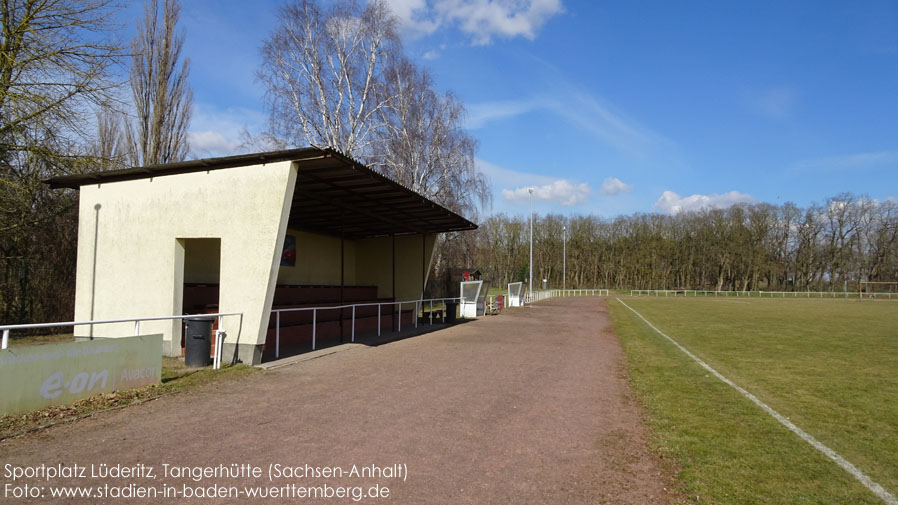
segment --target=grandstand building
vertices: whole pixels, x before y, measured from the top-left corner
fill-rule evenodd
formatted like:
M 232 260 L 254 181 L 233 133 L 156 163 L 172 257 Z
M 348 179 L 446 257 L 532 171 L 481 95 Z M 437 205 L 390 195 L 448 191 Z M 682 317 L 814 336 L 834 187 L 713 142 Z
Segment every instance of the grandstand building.
M 275 333 L 272 309 L 420 299 L 426 286 L 437 235 L 442 232 L 476 229 L 473 223 L 338 152 L 329 149 L 307 148 L 189 161 L 162 165 L 56 177 L 47 181 L 53 187 L 80 190 L 75 320 L 95 320 L 200 313 L 241 313 L 222 319 L 225 358 L 256 364 L 272 346 Z M 311 336 L 311 311 L 281 312 L 280 345 L 306 346 Z M 330 310 L 317 315 L 317 338 L 324 343 L 344 340 L 349 333 L 349 310 Z M 163 333 L 165 353 L 180 356 L 183 344 L 181 321 L 142 321 L 139 333 Z M 395 308 L 383 307 L 379 318 L 373 306 L 359 308 L 355 316 L 355 332 L 398 325 Z M 133 323 L 77 327 L 76 338 L 110 337 L 133 334 Z

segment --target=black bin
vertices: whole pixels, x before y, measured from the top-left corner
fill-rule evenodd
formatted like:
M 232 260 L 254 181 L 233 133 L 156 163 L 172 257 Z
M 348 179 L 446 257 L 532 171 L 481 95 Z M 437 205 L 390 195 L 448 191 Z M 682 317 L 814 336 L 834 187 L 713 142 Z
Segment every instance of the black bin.
M 214 318 L 210 317 L 186 320 L 185 353 L 185 364 L 189 367 L 204 367 L 211 364 L 210 352 L 211 348 L 211 335 Z
M 445 324 L 454 324 L 456 321 L 457 305 L 457 301 L 446 301 L 446 307 Z

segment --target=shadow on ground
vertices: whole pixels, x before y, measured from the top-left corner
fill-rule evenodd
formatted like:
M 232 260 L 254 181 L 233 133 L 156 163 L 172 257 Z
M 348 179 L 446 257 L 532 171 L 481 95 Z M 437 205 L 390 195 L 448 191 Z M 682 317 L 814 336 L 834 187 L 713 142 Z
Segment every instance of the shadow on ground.
M 341 340 L 338 336 L 320 339 L 316 342 L 316 346 L 313 350 L 310 343 L 288 346 L 282 345 L 277 357 L 274 348 L 264 349 L 262 356 L 262 363 L 269 364 L 274 361 L 303 355 L 351 343 L 374 347 L 461 325 L 474 321 L 474 319 L 458 319 L 453 323 L 449 324 L 441 323 L 428 324 L 427 322 L 419 322 L 418 327 L 405 328 L 401 331 L 382 331 L 379 337 L 376 332 L 370 332 L 363 334 L 357 334 L 354 341 L 349 337 L 345 337 Z

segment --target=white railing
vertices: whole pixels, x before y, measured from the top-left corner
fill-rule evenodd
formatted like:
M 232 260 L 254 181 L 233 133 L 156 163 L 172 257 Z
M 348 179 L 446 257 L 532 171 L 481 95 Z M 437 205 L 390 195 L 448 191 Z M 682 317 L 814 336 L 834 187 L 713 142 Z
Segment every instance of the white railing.
M 544 290 L 530 291 L 528 290 L 524 296 L 524 305 L 535 303 L 552 297 L 552 294 L 550 290 Z
M 222 329 L 222 318 L 226 316 L 238 316 L 242 317 L 242 313 L 229 313 L 199 314 L 164 316 L 130 318 L 118 319 L 62 322 L 7 325 L 0 325 L 2 332 L 2 342 L 0 342 L 0 349 L 7 349 L 10 331 L 28 329 L 63 327 L 71 327 L 87 325 L 123 323 L 134 322 L 134 336 L 138 336 L 140 331 L 140 323 L 144 321 L 183 320 L 217 317 L 218 321 L 218 330 L 216 330 L 216 340 L 213 364 L 213 369 L 219 369 L 221 365 L 221 359 L 222 343 L 227 335 Z
M 593 296 L 610 296 L 610 293 L 608 289 L 591 288 L 589 289 L 559 289 L 553 290 L 554 294 L 553 296 L 560 297 L 570 297 Z
M 279 358 L 280 354 L 281 313 L 307 311 L 312 311 L 312 350 L 316 350 L 317 326 L 317 316 L 319 311 L 340 310 L 351 309 L 351 342 L 355 342 L 355 331 L 356 307 L 362 307 L 377 306 L 377 337 L 381 336 L 382 306 L 396 306 L 397 312 L 397 332 L 401 332 L 402 314 L 403 307 L 414 303 L 414 328 L 418 327 L 418 313 L 424 308 L 425 303 L 429 303 L 429 324 L 433 325 L 434 302 L 440 302 L 453 301 L 460 302 L 460 296 L 451 298 L 440 298 L 390 302 L 376 302 L 352 304 L 333 306 L 302 307 L 275 309 L 271 311 L 275 319 L 275 359 Z M 443 314 L 444 321 L 447 315 Z M 341 314 L 340 320 L 344 319 Z
M 531 292 L 527 292 L 524 297 L 524 303 L 527 304 L 533 303 L 556 297 L 571 297 L 594 296 L 609 296 L 610 293 L 608 289 L 600 288 L 586 288 L 582 289 L 558 289 L 538 290 Z
M 630 296 L 690 296 L 694 297 L 703 296 L 723 296 L 771 298 L 849 298 L 892 299 L 893 294 L 898 300 L 898 293 L 873 293 L 822 291 L 729 291 L 707 290 L 630 290 Z
M 485 314 L 496 314 L 500 312 L 500 308 L 498 298 L 504 295 L 487 295 L 485 303 Z

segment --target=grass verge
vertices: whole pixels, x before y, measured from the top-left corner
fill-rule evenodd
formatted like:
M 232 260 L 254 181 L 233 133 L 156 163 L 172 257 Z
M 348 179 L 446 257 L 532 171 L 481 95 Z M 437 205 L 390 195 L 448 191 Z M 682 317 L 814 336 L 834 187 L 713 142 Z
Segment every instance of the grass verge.
M 727 300 L 627 298 L 626 302 L 675 340 L 851 462 L 894 495 L 898 486 L 898 455 L 894 449 L 898 434 L 898 380 L 893 371 L 898 356 L 898 329 L 894 303 L 833 300 Z M 629 360 L 631 380 L 648 414 L 655 449 L 678 462 L 683 493 L 697 503 L 881 503 L 879 499 L 848 474 L 727 385 L 714 378 L 618 302 L 609 299 L 609 307 Z

